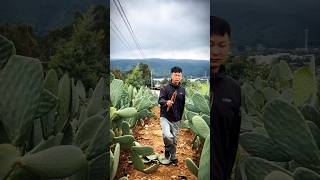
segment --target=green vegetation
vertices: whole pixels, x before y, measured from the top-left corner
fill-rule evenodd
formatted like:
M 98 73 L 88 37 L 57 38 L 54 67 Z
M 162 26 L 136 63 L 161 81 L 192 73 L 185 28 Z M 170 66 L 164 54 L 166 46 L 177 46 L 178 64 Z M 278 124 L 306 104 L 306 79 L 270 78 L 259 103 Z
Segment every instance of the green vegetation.
M 241 111 L 242 118 L 239 153 L 234 178 L 238 178 L 250 180 L 267 179 L 320 179 L 320 146 L 319 142 L 320 126 L 319 119 L 320 115 L 319 110 L 319 79 L 315 71 L 315 62 L 311 61 L 310 66 L 301 67 L 293 71 L 285 61 L 281 61 L 273 65 L 271 69 L 264 69 L 263 72 L 267 71 L 269 72 L 267 77 L 256 76 L 256 79 L 242 79 L 242 106 Z
M 86 90 L 81 80 L 76 81 L 73 77 L 66 73 L 59 79 L 56 71 L 52 69 L 45 73 L 43 67 L 38 59 L 17 55 L 15 45 L 4 37 L 0 35 L 0 92 L 1 96 L 0 109 L 0 179 L 26 179 L 39 180 L 56 178 L 73 179 L 97 179 L 97 177 L 103 177 L 108 178 L 107 167 L 108 150 L 107 133 L 108 129 L 106 120 L 108 112 L 107 103 L 106 79 L 101 76 L 91 96 Z

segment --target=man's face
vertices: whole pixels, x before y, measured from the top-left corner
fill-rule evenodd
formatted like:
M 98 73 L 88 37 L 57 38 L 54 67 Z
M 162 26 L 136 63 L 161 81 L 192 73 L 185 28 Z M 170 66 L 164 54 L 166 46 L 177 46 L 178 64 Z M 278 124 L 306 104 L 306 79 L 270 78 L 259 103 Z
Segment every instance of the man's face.
M 171 73 L 171 75 L 172 83 L 177 84 L 179 84 L 180 80 L 181 82 L 182 77 L 182 73 L 180 72 L 175 72 Z
M 229 51 L 230 45 L 230 41 L 229 37 L 227 33 L 226 32 L 223 36 L 215 34 L 211 35 L 210 38 L 210 68 L 211 72 L 216 73 L 218 72 L 220 65 L 224 62 L 227 57 Z

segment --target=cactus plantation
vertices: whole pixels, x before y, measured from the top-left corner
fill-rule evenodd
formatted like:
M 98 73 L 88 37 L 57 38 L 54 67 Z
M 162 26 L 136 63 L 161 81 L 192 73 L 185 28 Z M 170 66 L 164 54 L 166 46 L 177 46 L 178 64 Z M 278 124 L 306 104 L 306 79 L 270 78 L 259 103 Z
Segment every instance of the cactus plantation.
M 110 133 L 112 137 L 110 143 L 110 169 L 111 179 L 119 178 L 117 172 L 117 168 L 121 164 L 131 164 L 138 171 L 145 173 L 154 173 L 160 166 L 160 164 L 169 164 L 170 162 L 156 152 L 155 152 L 154 148 L 146 144 L 145 145 L 141 145 L 136 138 L 133 133 L 137 129 L 145 124 L 144 121 L 147 118 L 152 118 L 155 114 L 150 110 L 154 107 L 158 105 L 158 96 L 154 95 L 149 88 L 143 87 L 137 89 L 131 85 L 125 83 L 121 80 L 117 79 L 111 74 L 110 95 L 111 102 L 110 111 L 110 122 L 111 128 Z M 185 128 L 189 129 L 195 134 L 195 138 L 192 144 L 188 144 L 188 146 L 193 146 L 193 149 L 197 149 L 201 154 L 199 168 L 190 158 L 186 159 L 182 159 L 182 166 L 187 166 L 198 179 L 205 179 L 209 176 L 210 146 L 209 111 L 208 93 L 207 91 L 205 96 L 190 88 L 188 88 L 188 94 L 186 107 L 181 126 L 181 128 Z M 127 152 L 125 153 L 128 157 L 126 162 L 119 162 L 121 152 Z M 125 176 L 121 178 L 128 178 Z
M 315 73 L 315 62 L 311 62 L 309 67 L 301 67 L 292 72 L 288 64 L 284 61 L 280 61 L 278 64 L 274 65 L 270 73 L 268 80 L 263 80 L 259 77 L 253 82 L 245 82 L 242 86 L 242 119 L 240 141 L 240 158 L 236 167 L 235 175 L 236 179 L 251 180 L 272 179 L 276 180 L 279 179 L 302 180 L 320 179 L 320 125 L 319 100 L 318 78 Z
M 111 137 L 109 142 L 111 149 L 115 149 L 113 153 L 111 150 L 110 162 L 111 166 L 110 169 L 111 179 L 114 179 L 116 175 L 119 162 L 120 150 L 128 151 L 130 155 L 130 161 L 136 170 L 146 173 L 150 173 L 157 169 L 159 166 L 158 156 L 154 154 L 153 147 L 139 144 L 134 138 L 132 130 L 139 124 L 144 123 L 145 118 L 154 116 L 154 113 L 150 109 L 156 106 L 158 97 L 151 92 L 151 90 L 146 87 L 142 87 L 138 90 L 134 87 L 123 82 L 123 80 L 115 79 L 111 73 L 110 96 L 111 101 L 110 112 L 110 124 L 111 126 L 110 131 Z M 145 164 L 149 164 L 152 163 L 149 167 L 145 167 Z
M 185 128 L 190 128 L 194 132 L 195 136 L 192 144 L 192 148 L 195 149 L 200 150 L 201 154 L 199 168 L 192 159 L 188 158 L 185 161 L 186 164 L 190 171 L 200 180 L 204 180 L 210 177 L 210 122 L 210 109 L 208 91 L 204 94 L 197 92 L 191 88 L 187 88 L 187 93 L 186 108 L 183 117 L 183 124 Z
M 41 64 L 38 59 L 16 55 L 14 44 L 4 37 L 0 36 L 0 133 L 0 179 L 28 179 L 32 180 L 41 179 L 75 179 L 79 180 L 84 179 L 107 179 L 107 159 L 109 155 L 107 137 L 107 115 L 108 114 L 106 87 L 107 83 L 105 78 L 101 78 L 91 95 L 89 96 L 81 81 L 76 81 L 66 73 L 59 80 L 56 72 L 52 70 L 44 72 Z

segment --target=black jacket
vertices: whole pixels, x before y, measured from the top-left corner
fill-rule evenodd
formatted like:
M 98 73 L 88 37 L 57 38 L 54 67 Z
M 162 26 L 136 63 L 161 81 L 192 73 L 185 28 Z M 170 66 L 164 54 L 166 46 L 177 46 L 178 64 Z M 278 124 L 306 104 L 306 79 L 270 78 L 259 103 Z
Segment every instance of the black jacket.
M 218 73 L 212 76 L 211 83 L 211 115 L 210 115 L 212 124 L 211 131 L 211 142 L 212 166 L 211 177 L 216 180 L 225 180 L 230 179 L 230 177 L 235 160 L 238 145 L 240 128 L 241 117 L 240 113 L 241 99 L 241 93 L 240 86 L 235 80 L 228 76 L 226 74 L 224 66 L 221 66 Z
M 160 90 L 159 101 L 157 102 L 161 105 L 160 116 L 163 117 L 167 118 L 169 121 L 174 122 L 180 121 L 182 118 L 183 113 L 185 104 L 185 89 L 180 85 L 177 86 L 171 83 L 171 80 L 170 83 L 167 84 L 163 86 Z M 166 109 L 167 111 L 167 106 L 166 104 L 168 100 L 170 100 L 172 95 L 176 90 L 177 92 L 177 93 L 174 104 L 172 106 L 167 113 Z

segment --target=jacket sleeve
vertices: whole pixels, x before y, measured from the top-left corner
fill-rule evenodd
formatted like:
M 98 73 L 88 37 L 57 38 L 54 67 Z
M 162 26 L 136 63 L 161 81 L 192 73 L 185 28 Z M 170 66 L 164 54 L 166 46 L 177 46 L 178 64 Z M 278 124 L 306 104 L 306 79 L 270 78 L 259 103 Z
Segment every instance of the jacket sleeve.
M 167 100 L 167 93 L 164 87 L 163 86 L 160 90 L 160 93 L 158 102 L 161 106 L 165 106 L 167 102 L 168 98 Z
M 185 107 L 185 105 L 186 93 L 184 90 L 184 95 L 182 103 L 182 107 L 180 108 L 182 108 L 181 113 L 182 111 L 180 121 L 182 119 Z
M 230 126 L 229 139 L 228 138 L 229 143 L 229 147 L 227 147 L 227 167 L 226 167 L 228 179 L 230 178 L 235 161 L 237 153 L 239 140 L 240 129 L 241 121 L 241 113 L 240 109 L 241 103 L 241 95 L 240 88 L 238 92 L 239 96 L 239 104 L 237 110 L 233 113 L 235 113 L 235 117 L 232 122 Z

